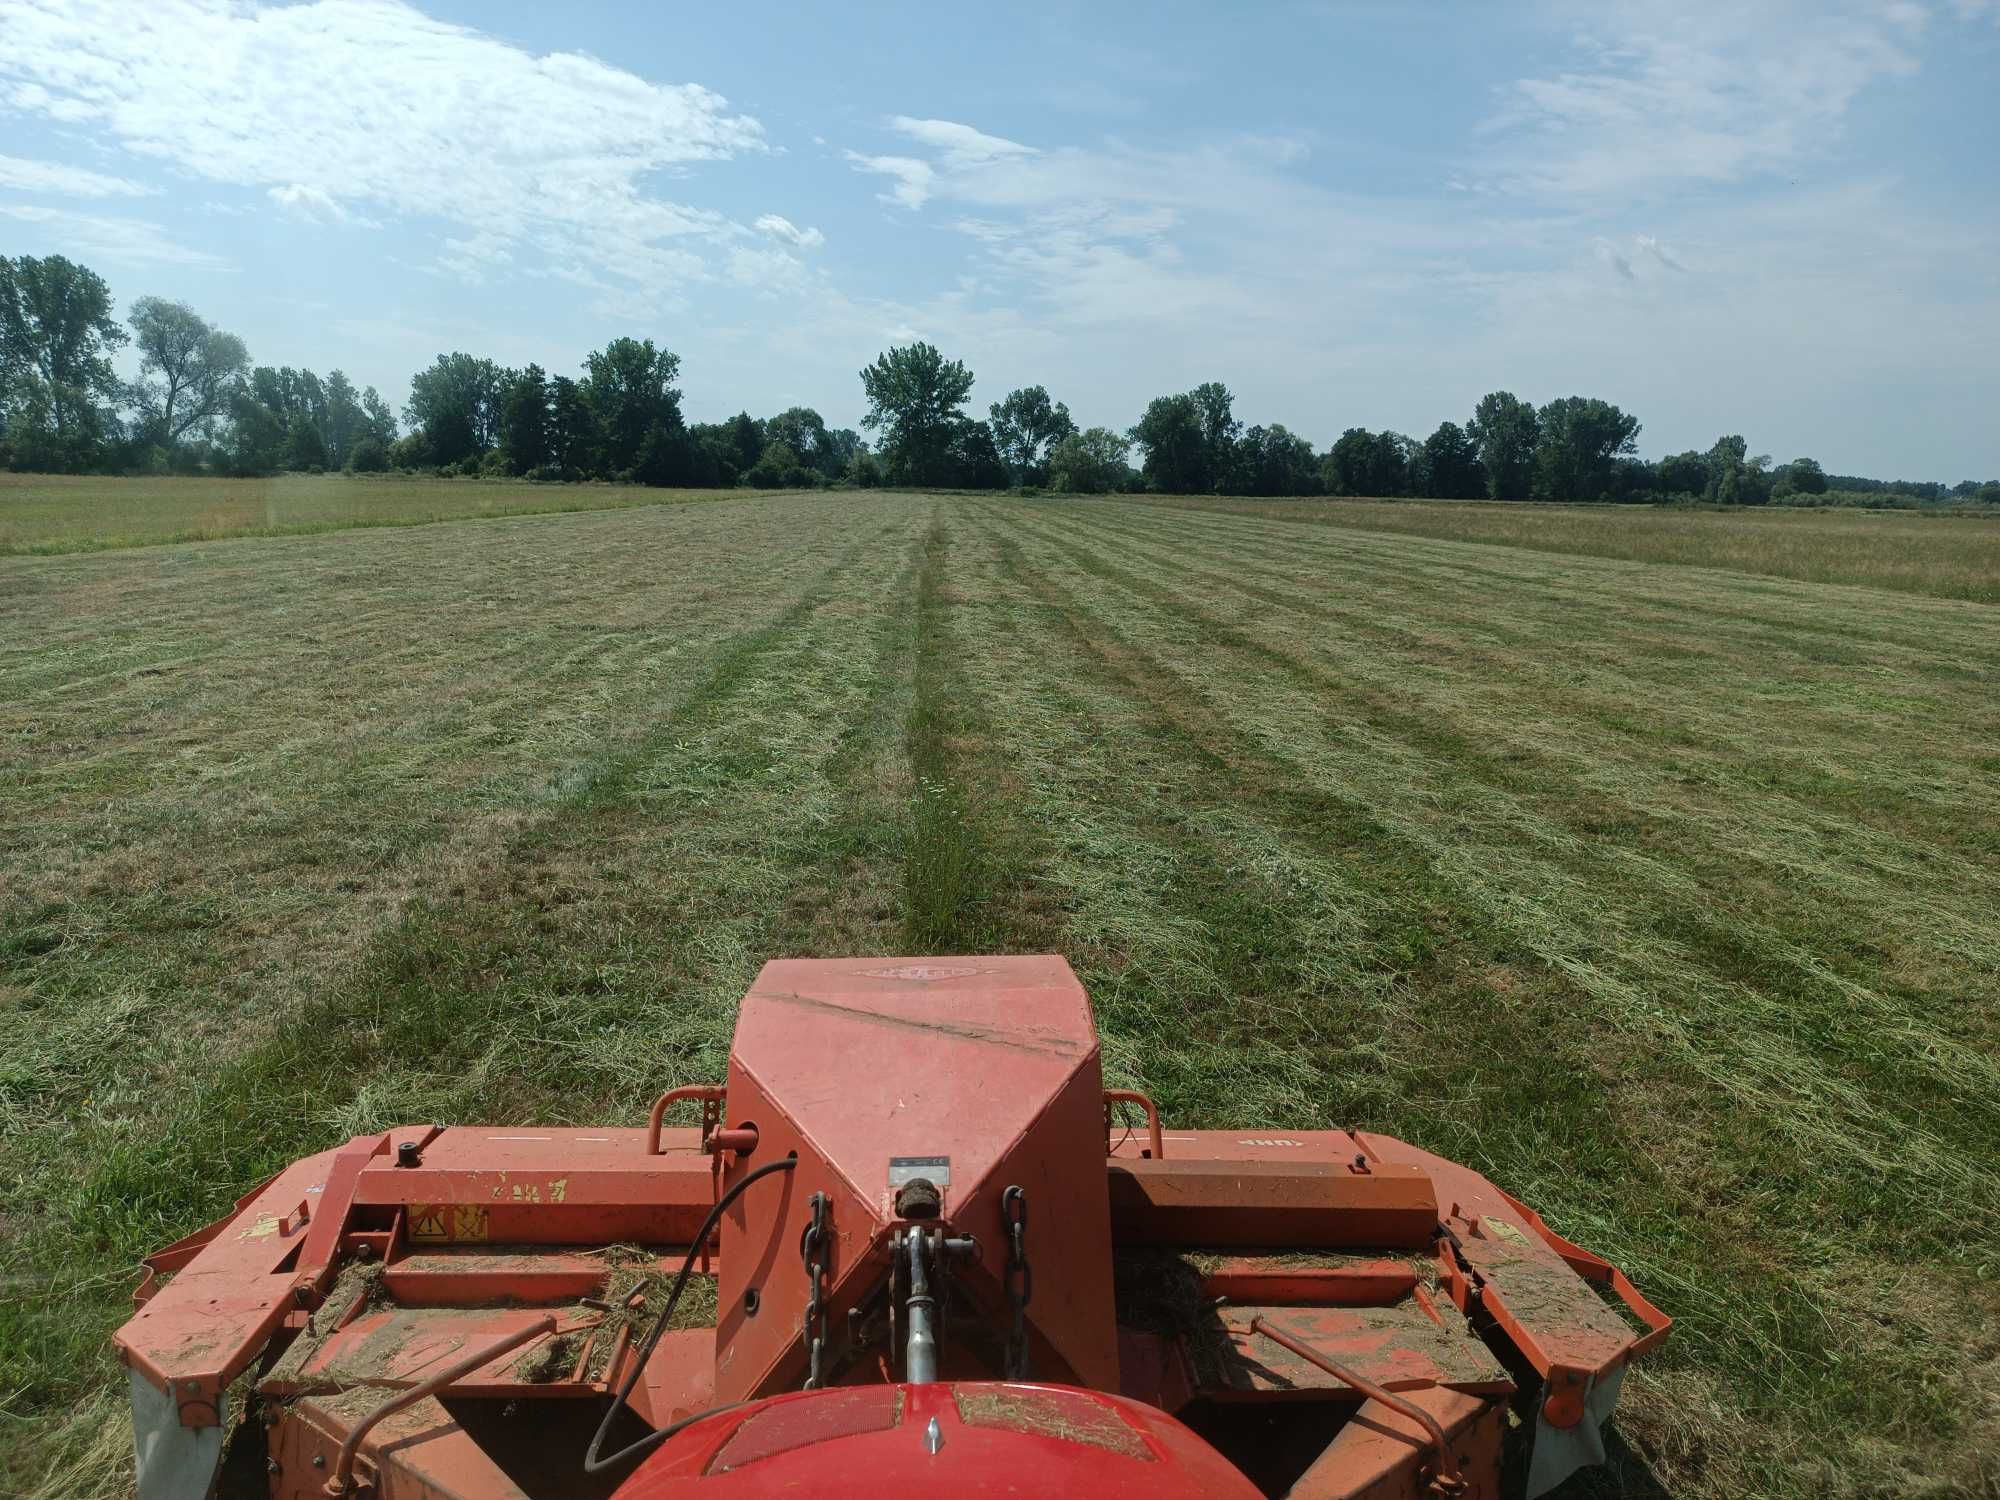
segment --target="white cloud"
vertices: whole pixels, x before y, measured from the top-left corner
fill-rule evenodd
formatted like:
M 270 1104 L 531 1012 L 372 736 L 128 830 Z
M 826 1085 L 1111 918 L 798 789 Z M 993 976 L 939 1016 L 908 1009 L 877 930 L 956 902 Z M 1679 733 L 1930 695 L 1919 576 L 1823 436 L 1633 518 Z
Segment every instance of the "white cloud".
M 843 154 L 856 170 L 890 177 L 894 184 L 888 192 L 877 196 L 883 201 L 899 203 L 911 209 L 921 209 L 928 200 L 936 173 L 928 163 L 909 157 L 890 155 L 868 155 L 849 150 Z
M 825 237 L 821 231 L 814 227 L 801 228 L 781 215 L 767 213 L 756 219 L 754 226 L 760 232 L 803 249 L 814 249 L 824 245 Z
M 119 196 L 140 196 L 154 194 L 157 190 L 126 178 L 111 176 L 59 163 L 32 160 L 0 154 L 0 188 L 27 192 L 97 198 Z
M 922 119 L 899 115 L 889 118 L 890 128 L 932 149 L 947 167 L 958 168 L 1035 154 L 1034 148 L 980 131 L 963 123 L 934 119 Z
M 1857 94 L 1874 82 L 1915 72 L 1910 17 L 1863 0 L 1782 0 L 1759 6 L 1717 3 L 1676 6 L 1670 16 L 1644 0 L 1618 0 L 1579 11 L 1573 67 L 1516 82 L 1501 91 L 1499 110 L 1485 123 L 1490 145 L 1484 175 L 1490 184 L 1517 193 L 1580 197 L 1633 196 L 1671 184 L 1731 183 L 1784 169 L 1826 145 Z
M 724 217 L 660 198 L 648 186 L 656 174 L 766 149 L 761 126 L 700 85 L 658 83 L 577 52 L 538 55 L 469 28 L 432 19 L 399 0 L 329 0 L 274 7 L 233 0 L 0 0 L 0 107 L 101 131 L 136 155 L 203 179 L 267 192 L 287 211 L 358 223 L 370 213 L 421 215 L 545 255 L 551 261 L 652 291 L 712 273 L 700 246 L 719 255 L 749 231 Z M 442 263 L 467 263 L 447 250 Z
M 305 222 L 317 224 L 350 224 L 366 227 L 380 227 L 378 222 L 349 209 L 320 189 L 299 182 L 267 189 L 267 197 L 290 215 Z
M 161 225 L 147 221 L 91 215 L 24 204 L 0 204 L 0 215 L 44 227 L 60 243 L 65 253 L 136 265 L 170 264 L 197 268 L 226 268 L 228 263 L 218 256 L 175 243 Z

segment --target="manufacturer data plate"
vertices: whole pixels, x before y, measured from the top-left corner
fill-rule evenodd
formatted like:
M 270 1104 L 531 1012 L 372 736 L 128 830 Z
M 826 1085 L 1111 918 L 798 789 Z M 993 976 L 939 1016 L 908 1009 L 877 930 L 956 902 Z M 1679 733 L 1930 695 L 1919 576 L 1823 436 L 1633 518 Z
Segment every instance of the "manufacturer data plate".
M 893 1190 L 914 1179 L 924 1178 L 940 1188 L 950 1184 L 950 1158 L 946 1156 L 904 1156 L 890 1158 L 888 1170 L 888 1185 Z

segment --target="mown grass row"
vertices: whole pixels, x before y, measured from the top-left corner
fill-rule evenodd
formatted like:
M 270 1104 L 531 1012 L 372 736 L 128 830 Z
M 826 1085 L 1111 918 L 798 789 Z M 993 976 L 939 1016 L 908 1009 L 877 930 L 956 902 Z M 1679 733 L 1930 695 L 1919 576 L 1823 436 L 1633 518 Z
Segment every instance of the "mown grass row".
M 9 1271 L 23 1291 L 0 1304 L 10 1424 L 20 1433 L 1 1472 L 21 1489 L 45 1477 L 51 1493 L 121 1493 L 126 1469 L 115 1397 L 92 1401 L 111 1371 L 104 1344 L 135 1256 L 213 1215 L 260 1174 L 301 1153 L 402 1118 L 580 1121 L 635 1118 L 663 1082 L 720 1076 L 736 999 L 771 952 L 894 948 L 900 936 L 904 799 L 873 792 L 882 723 L 908 682 L 909 607 L 873 604 L 909 598 L 916 518 L 879 511 L 865 527 L 817 549 L 816 577 L 772 600 L 737 601 L 744 625 L 689 639 L 664 622 L 659 633 L 695 659 L 641 726 L 571 764 L 472 861 L 427 872 L 399 913 L 307 999 L 210 1053 L 108 1117 L 86 1118 L 67 1141 L 42 1128 L 5 1141 L 11 1201 L 32 1209 L 31 1227 L 9 1242 Z M 120 1074 L 152 1074 L 144 1058 L 77 1033 L 69 1083 L 51 1077 L 46 1050 L 25 1027 L 6 1036 L 8 1101 L 56 1123 L 65 1091 L 117 1085 Z M 116 1438 L 107 1450 L 62 1413 L 83 1400 Z
M 1980 510 L 1932 514 L 1781 507 L 1696 511 L 1644 506 L 1557 506 L 1505 503 L 1404 502 L 1360 499 L 1276 499 L 1158 496 L 1143 503 L 1170 510 L 1211 512 L 1312 525 L 1661 564 L 1685 565 L 2000 603 L 2000 514 Z
M 242 538 L 310 535 L 361 528 L 417 526 L 447 521 L 715 502 L 781 492 L 726 490 L 668 490 L 639 485 L 534 483 L 516 480 L 445 480 L 394 475 L 290 474 L 258 478 L 73 476 L 0 473 L 0 555 L 51 555 Z
M 1925 1346 L 1976 1281 L 1979 1253 L 1953 1238 L 1953 1205 L 1992 1189 L 1990 1058 L 1935 993 L 1821 966 L 1805 898 L 1748 921 L 1730 899 L 1768 891 L 1699 848 L 1703 823 L 1668 817 L 1655 846 L 1599 816 L 1604 783 L 1632 769 L 1607 748 L 1519 761 L 1493 705 L 1443 692 L 1429 675 L 1407 687 L 1427 712 L 1405 712 L 1384 677 L 1427 667 L 1315 614 L 1342 581 L 1337 555 L 1291 556 L 1290 598 L 1231 596 L 1236 564 L 1175 533 L 1121 534 L 1098 511 L 996 516 L 997 544 L 1119 687 L 1180 727 L 1188 788 L 1164 789 L 1177 806 L 1218 779 L 1217 809 L 1246 813 L 1298 863 L 1339 871 L 1340 883 L 1279 887 L 1279 909 L 1376 905 L 1350 892 L 1376 884 L 1383 908 L 1420 914 L 1429 941 L 1377 954 L 1392 977 L 1387 1016 L 1353 1017 L 1365 983 L 1294 956 L 1291 983 L 1299 1018 L 1385 1021 L 1380 1090 L 1359 1115 L 1480 1164 L 1634 1267 L 1688 1319 L 1641 1430 L 1676 1477 L 1710 1493 L 1752 1483 L 1783 1493 L 1801 1480 L 1794 1452 L 1850 1425 L 1875 1435 L 1814 1471 L 1838 1487 L 1889 1484 L 1929 1471 L 1932 1442 L 1957 1440 L 1960 1477 L 1978 1408 L 1976 1340 L 1952 1339 L 1948 1358 Z M 1487 615 L 1433 598 L 1404 604 L 1402 623 L 1479 629 Z M 1526 697 L 1513 710 L 1546 746 L 1578 728 L 1560 707 Z M 1164 726 L 1150 723 L 1118 737 L 1148 778 L 1160 776 Z M 1957 943 L 1991 974 L 1992 926 L 1961 903 Z M 1239 1046 L 1218 1046 L 1208 1062 L 1262 1086 L 1266 1073 Z M 1352 956 L 1370 947 L 1366 923 L 1345 916 L 1337 939 Z M 1199 1111 L 1206 1101 L 1169 1074 L 1154 1086 Z M 1895 1313 L 1854 1319 L 1848 1307 L 1886 1301 Z M 1876 868 L 1874 895 L 1891 894 L 1901 874 Z M 1853 945 L 1853 910 L 1824 925 Z M 1822 1235 L 1830 1205 L 1842 1224 L 1837 1250 Z M 1242 919 L 1218 900 L 1211 933 Z M 1731 788 L 1740 815 L 1754 808 L 1755 788 Z M 1338 1102 L 1348 1087 L 1330 1067 L 1323 1088 Z M 1673 718 L 1673 706 L 1646 702 L 1631 712 Z M 1283 932 L 1285 918 L 1265 913 L 1258 931 Z M 1706 1434 L 1688 1407 L 1720 1415 Z M 1413 1055 L 1386 1038 L 1423 1037 Z M 1506 615 L 1510 596 L 1475 601 Z
M 664 1083 L 719 1076 L 738 997 L 764 957 L 790 953 L 1065 951 L 1092 991 L 1112 1080 L 1145 1086 L 1185 1124 L 1374 1125 L 1480 1167 L 1627 1268 L 1683 1321 L 1667 1352 L 1633 1377 L 1614 1470 L 1567 1493 L 1946 1493 L 1993 1483 L 1988 1264 L 1962 1210 L 1993 1195 L 2000 924 L 1976 894 L 2000 872 L 1991 751 L 2000 626 L 1974 605 L 1145 505 L 873 496 L 676 508 L 6 565 L 0 656 L 0 1213 L 0 1491 L 112 1496 L 128 1462 L 103 1347 L 137 1254 L 196 1225 L 275 1163 L 395 1119 L 633 1120 Z

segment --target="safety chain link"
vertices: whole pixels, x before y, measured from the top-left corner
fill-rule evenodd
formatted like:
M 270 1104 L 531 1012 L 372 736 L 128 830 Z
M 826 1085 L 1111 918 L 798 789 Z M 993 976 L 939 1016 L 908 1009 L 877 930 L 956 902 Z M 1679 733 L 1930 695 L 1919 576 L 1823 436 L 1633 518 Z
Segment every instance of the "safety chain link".
M 1008 1238 L 1006 1269 L 1006 1291 L 1012 1311 L 1012 1324 L 1006 1348 L 1006 1378 L 1013 1380 L 1030 1379 L 1026 1322 L 1026 1311 L 1032 1295 L 1032 1272 L 1026 1255 L 1027 1202 L 1024 1189 L 1018 1185 L 1009 1185 L 1002 1194 L 1001 1207 Z
M 811 1219 L 805 1231 L 802 1243 L 802 1256 L 809 1280 L 809 1295 L 802 1330 L 802 1338 L 809 1357 L 809 1373 L 805 1385 L 806 1390 L 818 1389 L 821 1384 L 822 1360 L 825 1338 L 825 1318 L 823 1295 L 828 1275 L 829 1240 L 828 1231 L 829 1195 L 815 1192 L 810 1200 Z

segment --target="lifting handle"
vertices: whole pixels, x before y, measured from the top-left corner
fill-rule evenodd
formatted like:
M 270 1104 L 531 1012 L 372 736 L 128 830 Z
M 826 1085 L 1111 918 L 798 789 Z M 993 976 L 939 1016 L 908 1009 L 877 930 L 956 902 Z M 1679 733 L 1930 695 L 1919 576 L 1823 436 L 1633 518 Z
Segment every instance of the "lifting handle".
M 478 1349 L 417 1385 L 396 1395 L 373 1410 L 353 1427 L 343 1444 L 332 1472 L 323 1489 L 328 1497 L 344 1497 L 350 1492 L 352 1471 L 362 1440 L 375 1425 L 394 1413 L 434 1395 L 502 1355 L 545 1334 L 554 1334 L 558 1327 L 558 1319 L 551 1314 L 495 1342 Z
M 1163 1132 L 1159 1111 L 1155 1103 L 1144 1093 L 1136 1090 L 1112 1089 L 1105 1090 L 1103 1095 L 1106 1112 L 1107 1136 L 1110 1128 L 1112 1106 L 1116 1103 L 1134 1103 L 1141 1106 L 1147 1119 L 1149 1139 L 1149 1155 L 1155 1161 L 1164 1159 Z
M 660 1154 L 660 1141 L 665 1113 L 674 1102 L 697 1100 L 703 1104 L 703 1134 L 705 1138 L 720 1119 L 720 1109 L 724 1096 L 724 1088 L 718 1085 L 685 1085 L 666 1091 L 654 1102 L 649 1116 L 646 1152 L 648 1156 Z
M 1447 1435 L 1435 1416 L 1421 1407 L 1329 1358 L 1311 1346 L 1275 1328 L 1260 1315 L 1251 1320 L 1251 1329 L 1356 1390 L 1369 1399 L 1379 1402 L 1415 1422 L 1425 1430 L 1436 1455 L 1435 1488 L 1446 1494 L 1459 1494 L 1465 1485 Z

